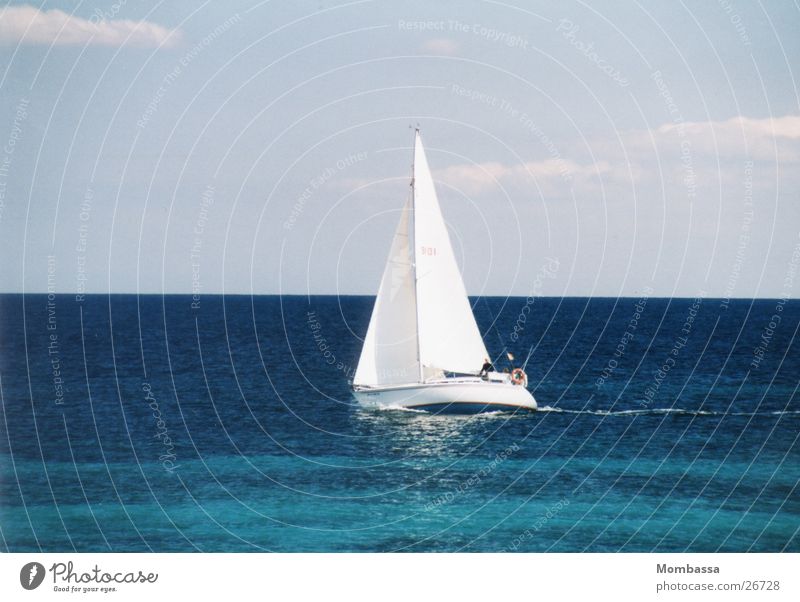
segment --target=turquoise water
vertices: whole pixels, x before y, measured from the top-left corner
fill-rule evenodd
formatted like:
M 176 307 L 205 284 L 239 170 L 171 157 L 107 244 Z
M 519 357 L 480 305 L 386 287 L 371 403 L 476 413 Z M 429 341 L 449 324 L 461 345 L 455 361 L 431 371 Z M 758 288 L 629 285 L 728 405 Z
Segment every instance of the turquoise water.
M 340 476 L 347 459 L 332 457 L 314 458 L 320 465 L 311 468 L 305 460 L 256 457 L 247 459 L 223 458 L 187 464 L 171 479 L 158 466 L 82 465 L 78 468 L 89 502 L 77 490 L 75 502 L 38 505 L 3 510 L 5 538 L 16 543 L 15 549 L 79 550 L 238 551 L 245 549 L 283 551 L 464 550 L 507 551 L 555 551 L 707 550 L 711 548 L 732 551 L 782 548 L 797 525 L 771 498 L 785 496 L 796 484 L 777 463 L 759 469 L 774 473 L 764 478 L 746 477 L 746 486 L 730 475 L 748 474 L 746 464 L 695 463 L 687 479 L 684 465 L 661 470 L 656 462 L 620 460 L 533 463 L 510 459 L 476 486 L 465 485 L 491 462 L 406 461 L 365 472 L 391 474 L 392 489 L 370 486 L 365 477 L 349 478 Z M 77 478 L 73 464 L 48 466 L 53 487 L 63 492 Z M 746 495 L 759 500 L 754 508 L 738 499 Z M 733 490 L 736 498 L 721 505 L 722 498 Z M 16 468 L 29 471 L 36 469 L 26 462 Z M 124 503 L 113 494 L 112 479 Z M 565 480 L 576 487 L 562 492 Z M 33 538 L 28 521 L 38 527 Z
M 0 525 L 4 549 L 11 551 L 725 551 L 799 551 L 800 411 L 797 392 L 800 359 L 796 342 L 800 307 L 789 301 L 760 361 L 752 363 L 777 301 L 703 301 L 688 335 L 680 335 L 693 301 L 650 299 L 612 371 L 608 363 L 628 327 L 637 299 L 539 299 L 514 350 L 518 358 L 534 347 L 527 373 L 542 411 L 532 415 L 436 416 L 422 413 L 360 410 L 348 395 L 347 374 L 356 362 L 372 299 L 319 297 L 210 297 L 195 311 L 188 297 L 90 297 L 80 304 L 70 297 L 56 297 L 58 350 L 64 398 L 55 392 L 46 296 L 3 296 L 0 379 L 3 405 L 0 440 Z M 525 299 L 482 299 L 474 310 L 493 355 L 506 345 Z M 335 361 L 331 363 L 307 324 L 313 310 Z M 676 359 L 661 379 L 656 375 L 668 356 Z M 673 353 L 678 336 L 687 340 Z

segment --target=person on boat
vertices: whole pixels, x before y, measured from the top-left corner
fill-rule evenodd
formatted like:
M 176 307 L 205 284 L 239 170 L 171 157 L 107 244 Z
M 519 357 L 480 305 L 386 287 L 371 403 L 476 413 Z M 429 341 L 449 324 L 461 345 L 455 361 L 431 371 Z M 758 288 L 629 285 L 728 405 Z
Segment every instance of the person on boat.
M 479 374 L 479 376 L 484 377 L 488 376 L 488 372 L 494 372 L 495 368 L 488 358 L 486 358 Z

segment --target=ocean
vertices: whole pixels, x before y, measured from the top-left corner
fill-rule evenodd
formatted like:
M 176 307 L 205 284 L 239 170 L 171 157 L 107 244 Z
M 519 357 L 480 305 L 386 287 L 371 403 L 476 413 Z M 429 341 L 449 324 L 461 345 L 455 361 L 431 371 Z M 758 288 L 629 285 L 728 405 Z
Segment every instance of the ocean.
M 489 350 L 495 357 L 508 348 L 520 365 L 531 351 L 526 373 L 541 411 L 530 414 L 436 415 L 407 411 L 369 411 L 357 407 L 348 391 L 373 303 L 373 297 L 260 296 L 12 295 L 0 295 L 0 546 L 10 552 L 260 551 L 377 552 L 401 551 L 540 552 L 757 552 L 800 551 L 800 403 L 798 399 L 800 302 L 780 300 L 545 298 L 473 298 L 474 311 Z

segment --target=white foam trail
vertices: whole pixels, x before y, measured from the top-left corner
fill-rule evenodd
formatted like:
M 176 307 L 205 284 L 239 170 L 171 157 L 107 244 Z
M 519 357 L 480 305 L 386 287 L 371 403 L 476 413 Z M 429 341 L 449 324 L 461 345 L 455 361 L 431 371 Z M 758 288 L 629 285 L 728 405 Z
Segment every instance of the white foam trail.
M 400 406 L 382 405 L 374 405 L 372 406 L 367 406 L 366 409 L 378 411 L 408 412 L 413 413 L 424 414 L 429 413 L 423 410 L 411 408 L 404 407 Z
M 670 414 L 696 416 L 714 416 L 718 417 L 729 416 L 764 416 L 787 415 L 795 415 L 800 414 L 800 410 L 794 410 L 763 412 L 717 412 L 706 410 L 691 410 L 680 408 L 657 408 L 622 410 L 578 410 L 547 406 L 542 406 L 538 408 L 538 412 L 545 412 L 584 415 L 609 416 L 664 415 Z

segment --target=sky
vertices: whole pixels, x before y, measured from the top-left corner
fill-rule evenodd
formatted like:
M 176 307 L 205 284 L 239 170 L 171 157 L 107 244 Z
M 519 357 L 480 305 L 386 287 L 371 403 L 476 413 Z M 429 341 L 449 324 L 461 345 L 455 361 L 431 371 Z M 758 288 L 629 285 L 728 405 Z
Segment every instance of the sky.
M 133 2 L 115 1 L 12 3 L 0 8 L 0 292 L 90 293 L 375 294 L 409 182 L 414 127 L 420 127 L 450 235 L 470 295 L 622 296 L 797 297 L 800 256 L 800 10 L 794 2 L 631 2 L 579 3 L 468 1 Z

